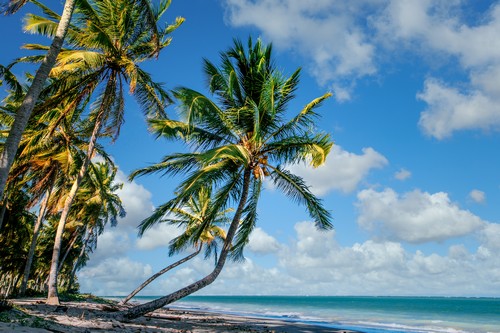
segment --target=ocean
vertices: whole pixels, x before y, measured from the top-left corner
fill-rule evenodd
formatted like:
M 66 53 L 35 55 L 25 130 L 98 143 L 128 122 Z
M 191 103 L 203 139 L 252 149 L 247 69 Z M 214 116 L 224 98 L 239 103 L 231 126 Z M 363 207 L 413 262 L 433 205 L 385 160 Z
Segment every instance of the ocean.
M 171 308 L 182 308 L 257 317 L 273 318 L 283 320 L 317 324 L 333 328 L 357 330 L 368 333 L 413 333 L 417 332 L 434 333 L 500 333 L 500 298 L 411 297 L 356 297 L 302 296 L 191 296 L 167 306 Z M 146 302 L 157 297 L 141 296 L 132 299 L 138 302 Z

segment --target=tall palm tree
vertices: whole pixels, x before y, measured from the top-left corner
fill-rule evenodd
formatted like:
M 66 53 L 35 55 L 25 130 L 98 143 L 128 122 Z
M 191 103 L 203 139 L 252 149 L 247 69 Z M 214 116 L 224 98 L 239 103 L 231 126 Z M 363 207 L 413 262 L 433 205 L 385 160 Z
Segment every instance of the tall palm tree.
M 67 186 L 68 177 L 75 174 L 82 162 L 85 149 L 88 144 L 88 137 L 80 128 L 82 124 L 80 120 L 82 109 L 69 113 L 61 106 L 34 117 L 24 135 L 14 164 L 9 175 L 9 179 L 23 173 L 22 183 L 30 184 L 30 189 L 33 204 L 40 203 L 39 214 L 33 232 L 33 236 L 30 249 L 26 263 L 25 271 L 20 290 L 20 296 L 25 293 L 38 236 L 47 211 L 55 212 L 60 207 L 52 207 L 64 193 Z M 99 152 L 105 156 L 104 152 L 99 147 Z
M 53 38 L 52 44 L 45 55 L 26 95 L 16 114 L 14 123 L 13 123 L 3 149 L 0 153 L 0 199 L 2 199 L 8 175 L 18 148 L 23 133 L 28 123 L 29 119 L 45 83 L 60 51 L 70 23 L 76 0 L 66 0 L 62 14 L 59 18 L 57 28 L 49 33 Z M 10 0 L 5 4 L 4 13 L 11 14 L 15 12 L 27 3 L 27 0 Z
M 183 18 L 177 18 L 175 23 L 164 28 L 158 28 L 159 21 L 170 4 L 168 0 L 161 1 L 158 7 L 153 7 L 149 0 L 103 0 L 99 1 L 79 0 L 72 23 L 66 39 L 66 45 L 62 50 L 51 73 L 59 78 L 59 92 L 46 102 L 56 104 L 60 101 L 70 99 L 74 101 L 73 107 L 88 100 L 97 91 L 90 113 L 92 124 L 90 139 L 85 159 L 67 197 L 62 211 L 55 242 L 49 282 L 49 292 L 47 302 L 51 304 L 58 304 L 57 285 L 57 271 L 61 237 L 73 201 L 93 155 L 97 138 L 104 134 L 117 138 L 124 119 L 124 84 L 128 83 L 130 92 L 134 95 L 147 116 L 164 116 L 164 109 L 171 99 L 159 84 L 155 83 L 148 74 L 139 67 L 140 63 L 158 56 L 161 50 L 171 42 L 169 34 L 182 24 Z M 53 30 L 55 13 L 42 6 L 49 19 L 31 15 L 27 21 L 26 30 L 41 33 L 49 32 Z M 21 61 L 40 61 L 39 56 L 21 58 Z M 41 45 L 29 45 L 28 48 L 38 50 L 47 49 Z
M 211 215 L 210 211 L 212 202 L 211 193 L 211 189 L 203 188 L 193 197 L 189 199 L 186 207 L 178 209 L 173 209 L 167 217 L 157 221 L 175 225 L 185 228 L 184 232 L 179 236 L 171 241 L 169 255 L 172 255 L 181 251 L 191 244 L 197 250 L 183 258 L 160 270 L 145 281 L 120 302 L 125 304 L 133 297 L 153 281 L 160 276 L 174 268 L 188 261 L 198 255 L 205 244 L 205 258 L 210 257 L 212 253 L 217 258 L 217 240 L 223 241 L 226 235 L 225 232 L 219 225 L 229 222 L 227 215 L 231 209 L 217 213 L 215 218 L 208 227 L 205 228 L 202 233 L 198 233 L 197 229 L 203 224 L 206 217 Z M 193 236 L 198 235 L 198 237 Z
M 102 234 L 106 225 L 109 223 L 112 227 L 116 226 L 118 217 L 124 218 L 126 213 L 119 197 L 116 192 L 122 188 L 123 184 L 114 182 L 116 181 L 117 168 L 109 161 L 103 162 L 91 163 L 87 176 L 84 180 L 83 185 L 79 190 L 75 199 L 76 203 L 72 214 L 74 219 L 81 222 L 84 226 L 83 231 L 80 235 L 81 243 L 81 247 L 79 254 L 74 262 L 71 270 L 68 288 L 70 288 L 77 269 L 83 267 L 80 265 L 83 257 L 87 252 L 97 245 L 97 237 Z M 87 248 L 90 242 L 92 248 Z
M 271 56 L 272 46 L 263 46 L 259 39 L 254 45 L 250 38 L 247 50 L 237 39 L 233 48 L 221 54 L 221 64 L 219 68 L 205 59 L 204 67 L 209 90 L 216 97 L 215 101 L 190 88 L 178 88 L 173 92 L 180 104 L 181 121 L 163 119 L 150 121 L 153 132 L 168 139 L 179 139 L 192 146 L 194 151 L 166 156 L 160 163 L 133 172 L 131 178 L 157 172 L 168 174 L 189 173 L 176 190 L 177 196 L 157 209 L 152 216 L 141 222 L 141 230 L 145 230 L 158 222 L 158 217 L 175 208 L 183 206 L 190 198 L 204 188 L 216 188 L 210 215 L 197 230 L 198 235 L 209 226 L 216 212 L 224 209 L 234 201 L 236 208 L 215 268 L 211 273 L 199 280 L 175 292 L 155 300 L 118 313 L 117 317 L 134 318 L 184 297 L 212 283 L 220 273 L 230 252 L 236 258 L 241 257 L 249 236 L 257 221 L 257 206 L 264 179 L 269 178 L 278 189 L 293 200 L 304 205 L 317 226 L 322 229 L 331 228 L 331 217 L 318 198 L 311 193 L 303 179 L 286 170 L 284 166 L 306 161 L 317 167 L 323 163 L 332 145 L 328 134 L 314 134 L 314 121 L 318 114 L 314 111 L 330 94 L 326 94 L 309 103 L 287 122 L 286 110 L 299 82 L 299 69 L 287 78 L 274 67 Z

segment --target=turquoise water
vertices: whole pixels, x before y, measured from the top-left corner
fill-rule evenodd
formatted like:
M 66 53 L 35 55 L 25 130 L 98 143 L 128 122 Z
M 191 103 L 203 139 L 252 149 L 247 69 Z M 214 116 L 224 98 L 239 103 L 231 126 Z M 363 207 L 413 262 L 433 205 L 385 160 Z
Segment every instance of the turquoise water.
M 310 296 L 192 296 L 172 304 L 168 307 L 198 309 L 208 311 L 228 313 L 259 317 L 276 318 L 285 320 L 311 323 L 343 329 L 353 329 L 371 333 L 422 332 L 445 332 L 449 333 L 468 332 L 486 333 L 491 332 L 500 333 L 500 298 L 455 298 L 433 297 L 332 297 Z M 154 299 L 154 297 L 137 297 L 133 300 L 144 302 Z

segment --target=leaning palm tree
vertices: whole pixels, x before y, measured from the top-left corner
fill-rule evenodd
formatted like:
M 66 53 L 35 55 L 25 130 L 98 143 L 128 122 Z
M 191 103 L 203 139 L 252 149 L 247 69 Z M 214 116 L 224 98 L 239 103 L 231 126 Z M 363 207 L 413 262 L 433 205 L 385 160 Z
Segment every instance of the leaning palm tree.
M 82 160 L 86 140 L 80 136 L 76 128 L 77 120 L 69 118 L 58 122 L 58 126 L 52 129 L 51 122 L 54 117 L 58 118 L 58 109 L 43 114 L 35 128 L 27 130 L 23 136 L 17 159 L 12 168 L 9 178 L 18 173 L 25 172 L 24 182 L 32 184 L 30 190 L 33 195 L 33 201 L 40 204 L 39 212 L 33 232 L 30 250 L 27 258 L 24 275 L 19 294 L 23 296 L 26 290 L 38 236 L 47 212 L 50 208 L 49 199 L 62 194 L 67 181 L 67 176 L 75 173 Z
M 229 222 L 227 215 L 232 209 L 216 213 L 215 218 L 209 226 L 204 228 L 203 232 L 199 233 L 196 231 L 204 222 L 206 217 L 211 215 L 211 190 L 208 188 L 203 188 L 193 197 L 188 200 L 186 207 L 178 209 L 173 209 L 167 217 L 157 221 L 175 225 L 185 228 L 184 232 L 179 236 L 173 239 L 169 248 L 169 255 L 175 254 L 185 249 L 187 246 L 192 245 L 196 250 L 192 253 L 171 264 L 154 274 L 123 299 L 121 303 L 125 304 L 133 297 L 153 281 L 157 278 L 165 273 L 197 256 L 205 244 L 205 258 L 210 257 L 212 253 L 216 259 L 217 255 L 217 244 L 219 240 L 223 241 L 226 236 L 225 232 L 219 225 Z
M 54 96 L 44 102 L 46 106 L 58 104 L 65 100 L 71 100 L 67 108 L 76 107 L 81 103 L 87 103 L 90 98 L 94 99 L 90 112 L 90 139 L 85 159 L 73 183 L 62 210 L 55 241 L 49 283 L 48 304 L 59 304 L 57 292 L 57 271 L 60 249 L 60 242 L 69 211 L 81 182 L 87 171 L 98 136 L 107 135 L 116 139 L 124 119 L 124 85 L 128 83 L 130 93 L 134 95 L 147 116 L 164 116 L 164 108 L 170 103 L 170 98 L 160 85 L 152 80 L 149 74 L 142 70 L 139 65 L 144 61 L 157 57 L 162 49 L 171 43 L 169 34 L 182 24 L 183 18 L 177 18 L 175 23 L 164 28 L 158 28 L 159 21 L 170 4 L 168 0 L 161 1 L 158 7 L 154 7 L 149 0 L 79 0 L 64 46 L 51 73 L 58 78 L 58 89 Z M 26 29 L 33 32 L 44 33 L 52 31 L 58 16 L 44 6 L 40 5 L 49 18 L 44 18 L 32 15 L 27 21 Z M 25 47 L 36 50 L 46 50 L 44 45 L 28 45 Z M 20 61 L 41 61 L 39 56 L 21 58 Z
M 209 90 L 217 99 L 213 100 L 198 92 L 187 88 L 178 88 L 173 92 L 179 103 L 182 120 L 178 121 L 163 119 L 150 121 L 152 131 L 168 139 L 179 139 L 192 146 L 193 151 L 166 156 L 160 163 L 133 172 L 131 178 L 157 172 L 165 174 L 187 173 L 187 177 L 176 189 L 177 196 L 157 209 L 152 216 L 140 223 L 141 231 L 148 229 L 158 221 L 158 217 L 173 209 L 183 206 L 194 195 L 204 188 L 215 188 L 211 214 L 198 228 L 197 233 L 201 234 L 210 224 L 217 211 L 225 210 L 232 202 L 236 208 L 215 268 L 212 272 L 198 281 L 168 295 L 119 313 L 117 317 L 134 318 L 182 298 L 212 283 L 220 273 L 231 251 L 233 258 L 241 258 L 244 247 L 257 221 L 257 207 L 264 179 L 269 178 L 278 189 L 293 200 L 304 205 L 317 226 L 322 229 L 331 228 L 331 217 L 318 198 L 311 193 L 303 179 L 289 172 L 284 166 L 306 161 L 317 167 L 323 163 L 332 145 L 328 134 L 314 134 L 314 119 L 319 115 L 314 111 L 330 94 L 326 94 L 309 103 L 293 117 L 287 121 L 286 112 L 288 104 L 292 99 L 299 81 L 299 69 L 287 78 L 274 68 L 271 56 L 271 45 L 264 47 L 259 39 L 254 45 L 249 38 L 248 50 L 237 40 L 234 47 L 221 55 L 221 64 L 219 68 L 205 59 L 204 67 Z
M 28 123 L 29 119 L 45 83 L 60 51 L 70 23 L 76 0 L 66 0 L 62 14 L 59 18 L 56 29 L 52 30 L 50 34 L 53 39 L 52 43 L 38 69 L 30 87 L 25 97 L 16 114 L 14 123 L 13 123 L 3 149 L 0 153 L 0 199 L 3 198 L 4 191 L 8 175 L 18 148 L 23 133 Z M 29 1 L 27 0 L 10 0 L 5 3 L 3 12 L 7 14 L 11 14 L 17 11 Z

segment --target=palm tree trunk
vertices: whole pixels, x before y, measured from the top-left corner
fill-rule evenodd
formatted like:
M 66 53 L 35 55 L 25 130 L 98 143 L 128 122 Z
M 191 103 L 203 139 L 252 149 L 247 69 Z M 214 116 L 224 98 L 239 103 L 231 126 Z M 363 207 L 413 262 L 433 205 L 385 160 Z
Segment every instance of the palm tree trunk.
M 98 134 L 100 130 L 103 120 L 104 112 L 101 110 L 97 117 L 90 140 L 86 156 L 79 172 L 65 201 L 56 233 L 49 276 L 47 304 L 55 305 L 59 305 L 59 300 L 57 290 L 57 280 L 60 252 L 61 250 L 62 236 L 71 206 L 81 182 L 86 173 L 93 154 Z
M 144 282 L 125 298 L 121 303 L 121 304 L 125 304 L 133 297 L 144 288 L 154 280 L 168 271 L 184 263 L 193 258 L 199 254 L 202 248 L 202 244 L 195 253 L 193 253 L 168 266 L 164 268 L 152 276 Z
M 66 0 L 61 18 L 59 22 L 57 30 L 51 45 L 42 63 L 36 73 L 33 81 L 21 105 L 16 114 L 15 120 L 11 128 L 3 150 L 0 154 L 0 197 L 3 197 L 7 178 L 23 133 L 26 127 L 32 112 L 44 85 L 61 49 L 65 36 L 67 32 L 75 4 L 75 0 Z
M 251 170 L 247 169 L 244 173 L 243 191 L 236 211 L 230 226 L 221 252 L 217 264 L 212 272 L 203 278 L 173 293 L 147 303 L 144 303 L 124 311 L 118 312 L 115 316 L 119 319 L 126 319 L 128 320 L 136 318 L 149 312 L 153 311 L 193 293 L 205 287 L 213 282 L 220 273 L 225 263 L 228 254 L 232 246 L 232 241 L 238 228 L 243 210 L 246 204 L 249 193 Z
M 67 289 L 70 290 L 74 282 L 74 280 L 76 273 L 77 268 L 79 263 L 85 252 L 86 247 L 93 233 L 93 228 L 91 227 L 86 236 L 85 240 L 83 244 L 80 252 L 73 266 L 72 270 L 70 274 L 70 278 Z
M 48 201 L 51 191 L 51 189 L 47 190 L 44 198 L 41 203 L 39 213 L 36 224 L 35 224 L 31 243 L 25 268 L 22 282 L 20 290 L 20 296 L 24 296 L 27 288 L 27 285 L 34 255 L 37 242 L 37 238 L 38 238 L 45 215 Z
M 74 235 L 71 240 L 67 247 L 67 248 L 62 258 L 60 259 L 57 271 L 58 275 L 59 274 L 66 259 L 74 244 L 78 238 L 79 235 L 78 230 L 75 230 Z

